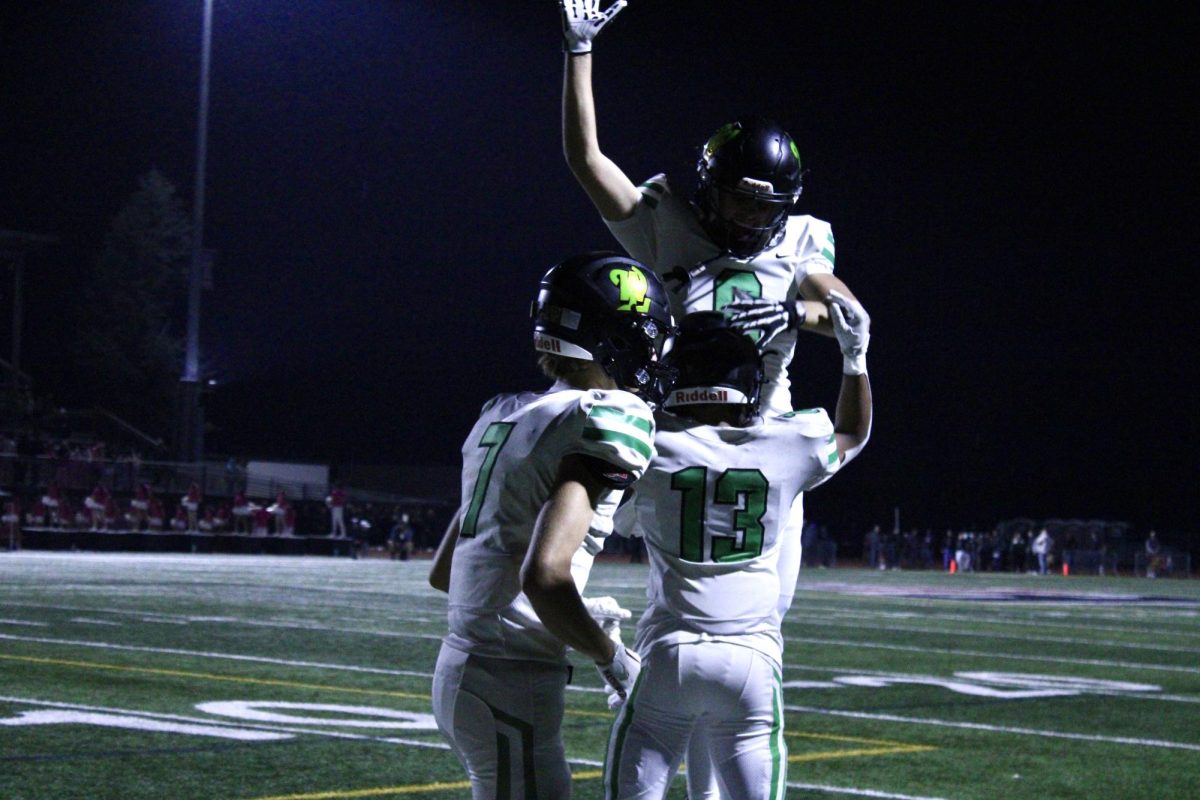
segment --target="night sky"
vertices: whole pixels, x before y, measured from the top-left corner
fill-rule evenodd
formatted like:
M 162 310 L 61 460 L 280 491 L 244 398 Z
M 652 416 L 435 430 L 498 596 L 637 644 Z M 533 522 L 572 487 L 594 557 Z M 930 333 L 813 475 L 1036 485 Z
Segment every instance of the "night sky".
M 596 44 L 595 69 L 601 144 L 636 183 L 665 170 L 679 190 L 691 191 L 697 147 L 722 123 L 744 113 L 771 115 L 794 134 L 810 171 L 799 209 L 832 222 L 838 240 L 837 271 L 873 314 L 870 372 L 877 400 L 873 439 L 853 468 L 809 497 L 809 514 L 847 532 L 890 519 L 898 505 L 904 527 L 988 525 L 1014 516 L 1101 518 L 1188 536 L 1200 517 L 1193 275 L 1197 265 L 1197 32 L 1184 15 L 1140 5 L 965 3 L 935 10 L 836 3 L 633 0 Z M 539 387 L 526 312 L 542 271 L 573 251 L 617 247 L 562 161 L 559 126 L 561 62 L 557 12 L 552 1 L 216 0 L 213 40 L 205 244 L 218 250 L 214 289 L 203 298 L 202 361 L 221 384 L 208 400 L 209 452 L 342 463 L 452 464 L 481 403 L 496 392 Z M 43 389 L 81 406 L 87 401 L 63 356 L 80 290 L 114 215 L 150 168 L 161 169 L 191 205 L 202 0 L 115 1 L 100 3 L 6 3 L 0 14 L 0 227 L 61 237 L 61 243 L 30 260 L 23 365 Z M 810 335 L 801 342 L 792 372 L 798 405 L 833 407 L 841 362 L 834 341 Z M 8 347 L 9 283 L 0 279 L 4 354 Z

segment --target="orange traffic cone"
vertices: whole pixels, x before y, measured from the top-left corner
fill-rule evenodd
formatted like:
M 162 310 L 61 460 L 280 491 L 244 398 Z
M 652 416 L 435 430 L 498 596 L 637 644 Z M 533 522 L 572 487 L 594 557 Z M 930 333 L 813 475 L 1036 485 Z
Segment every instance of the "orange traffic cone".
M 949 573 L 954 575 L 957 571 L 957 564 L 956 560 L 952 558 L 950 561 L 949 569 Z

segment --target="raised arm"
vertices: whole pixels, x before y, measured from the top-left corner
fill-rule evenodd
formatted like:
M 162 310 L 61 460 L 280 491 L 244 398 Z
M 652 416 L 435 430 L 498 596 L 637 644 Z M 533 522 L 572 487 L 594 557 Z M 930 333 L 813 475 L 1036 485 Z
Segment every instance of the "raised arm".
M 866 372 L 866 354 L 869 342 L 870 318 L 862 305 L 852 298 L 834 290 L 829 293 L 828 313 L 843 356 L 843 378 L 835 413 L 834 425 L 837 448 L 844 464 L 853 459 L 868 441 L 871 429 L 873 405 L 870 384 Z
M 592 67 L 591 42 L 595 36 L 625 5 L 624 0 L 612 4 L 603 12 L 599 11 L 599 0 L 561 0 L 564 29 L 564 78 L 562 108 L 562 132 L 564 156 L 572 172 L 602 216 L 613 221 L 627 218 L 632 214 L 640 196 L 638 189 L 619 167 L 602 152 L 599 145 L 592 85 Z

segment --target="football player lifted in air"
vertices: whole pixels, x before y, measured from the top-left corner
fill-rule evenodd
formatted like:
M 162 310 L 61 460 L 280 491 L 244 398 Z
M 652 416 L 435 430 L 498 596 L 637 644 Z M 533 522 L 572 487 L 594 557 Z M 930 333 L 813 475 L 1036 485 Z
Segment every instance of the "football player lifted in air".
M 690 752 L 689 771 L 700 755 L 688 747 L 700 725 L 723 797 L 753 800 L 785 797 L 787 763 L 783 726 L 781 614 L 778 603 L 782 538 L 800 533 L 787 527 L 791 507 L 802 494 L 829 479 L 861 450 L 870 434 L 872 402 L 865 366 L 867 322 L 844 297 L 831 302 L 831 319 L 844 356 L 842 384 L 833 423 L 823 408 L 760 415 L 764 365 L 752 340 L 733 329 L 721 312 L 697 312 L 685 317 L 666 363 L 677 370 L 676 380 L 657 418 L 656 453 L 632 498 L 617 514 L 617 529 L 644 535 L 651 568 L 648 607 L 638 623 L 635 643 L 643 667 L 613 726 L 605 768 L 606 800 L 664 797 L 686 751 Z
M 434 674 L 433 704 L 436 721 L 470 776 L 473 800 L 502 797 L 559 800 L 570 797 L 570 776 L 560 735 L 568 670 L 565 643 L 595 661 L 606 683 L 624 698 L 639 669 L 637 655 L 613 640 L 590 615 L 580 596 L 593 559 L 612 530 L 612 517 L 624 490 L 640 477 L 653 454 L 654 423 L 651 409 L 669 385 L 669 374 L 659 362 L 673 327 L 663 287 L 653 273 L 634 260 L 615 253 L 594 252 L 567 259 L 546 272 L 533 306 L 534 344 L 542 371 L 555 382 L 548 391 L 498 395 L 487 403 L 463 445 L 462 502 L 433 561 L 429 582 L 449 595 L 449 632 L 443 641 Z

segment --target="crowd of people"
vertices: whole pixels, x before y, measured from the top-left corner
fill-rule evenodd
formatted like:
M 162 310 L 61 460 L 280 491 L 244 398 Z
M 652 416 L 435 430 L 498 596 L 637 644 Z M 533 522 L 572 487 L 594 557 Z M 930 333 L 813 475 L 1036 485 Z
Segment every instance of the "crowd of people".
M 931 529 L 886 530 L 876 523 L 862 536 L 862 564 L 870 569 L 939 569 L 949 572 L 997 572 L 1047 574 L 1089 573 L 1115 575 L 1123 568 L 1133 568 L 1138 545 L 1124 524 L 1116 523 L 1049 520 L 1040 523 L 1023 520 L 1003 523 L 986 530 L 946 530 L 939 535 Z M 1154 548 L 1158 547 L 1157 533 L 1148 534 Z
M 225 482 L 225 492 L 205 492 L 198 481 L 179 491 L 180 478 L 173 465 L 144 461 L 136 451 L 126 449 L 113 457 L 114 448 L 106 442 L 76 438 L 65 438 L 26 427 L 18 432 L 0 432 L 0 499 L 2 503 L 0 549 L 21 549 L 24 530 L 163 533 L 343 538 L 356 543 L 355 552 L 371 547 L 385 549 L 396 558 L 406 558 L 420 550 L 432 551 L 445 527 L 445 513 L 437 502 L 402 504 L 352 500 L 345 486 L 333 484 L 324 498 L 305 497 L 303 492 L 283 488 L 266 497 L 247 494 L 244 472 Z

